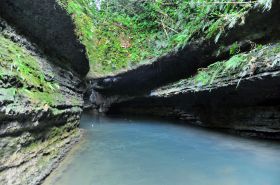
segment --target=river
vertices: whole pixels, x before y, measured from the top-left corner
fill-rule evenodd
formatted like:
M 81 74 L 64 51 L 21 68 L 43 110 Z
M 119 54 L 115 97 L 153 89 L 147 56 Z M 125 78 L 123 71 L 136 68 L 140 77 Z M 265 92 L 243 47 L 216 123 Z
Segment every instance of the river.
M 129 118 L 118 118 L 98 117 L 91 115 L 83 115 L 81 122 L 81 128 L 86 130 L 83 141 L 74 149 L 44 183 L 54 185 L 280 185 L 280 143 L 269 141 L 247 139 L 220 133 L 190 126 L 183 125 L 175 121 L 169 121 Z

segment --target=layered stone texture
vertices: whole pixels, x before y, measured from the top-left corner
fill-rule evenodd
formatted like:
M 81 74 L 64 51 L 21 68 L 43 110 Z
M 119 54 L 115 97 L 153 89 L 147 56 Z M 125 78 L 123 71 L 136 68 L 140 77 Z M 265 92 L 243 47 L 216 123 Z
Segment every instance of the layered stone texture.
M 198 68 L 203 68 L 217 61 L 228 59 L 230 57 L 229 53 L 231 45 L 234 43 L 240 48 L 240 51 L 250 51 L 252 44 L 264 44 L 273 42 L 279 38 L 280 26 L 279 28 L 280 13 L 280 1 L 274 1 L 271 10 L 264 10 L 261 8 L 254 8 L 250 10 L 246 16 L 244 24 L 236 25 L 232 28 L 224 31 L 224 32 L 217 43 L 214 38 L 210 39 L 206 39 L 202 38 L 186 44 L 185 46 L 177 50 L 156 59 L 152 62 L 144 65 L 139 66 L 134 69 L 112 76 L 92 80 L 91 84 L 93 89 L 101 93 L 106 96 L 112 96 L 116 95 L 139 96 L 147 94 L 154 89 L 162 86 L 196 74 Z
M 53 58 L 56 58 L 56 64 L 67 68 L 79 75 L 85 76 L 89 70 L 89 63 L 86 54 L 86 48 L 80 43 L 75 34 L 75 26 L 69 14 L 67 14 L 66 10 L 62 8 L 56 0 L 18 0 L 0 0 L 0 16 L 16 27 L 18 31 L 24 35 L 39 46 L 44 53 Z
M 58 58 L 45 55 L 45 51 L 40 50 L 38 45 L 32 43 L 1 19 L 0 22 L 0 82 L 0 184 L 13 185 L 26 185 L 39 184 L 54 168 L 70 148 L 82 136 L 78 127 L 83 105 L 83 84 L 81 79 L 74 73 L 64 68 L 59 67 L 56 65 Z
M 252 51 L 247 56 L 248 64 L 244 66 L 238 73 L 220 75 L 209 84 L 201 85 L 194 80 L 195 78 L 188 78 L 152 91 L 151 94 L 144 97 L 138 97 L 128 100 L 114 103 L 109 107 L 109 112 L 114 113 L 144 114 L 149 115 L 155 115 L 163 117 L 172 117 L 184 120 L 189 124 L 193 124 L 212 128 L 221 129 L 244 135 L 251 136 L 274 139 L 280 139 L 280 98 L 279 94 L 280 90 L 280 55 L 279 44 L 275 44 L 267 46 L 260 50 Z
M 279 109 L 280 103 L 279 88 L 279 39 L 280 1 L 273 1 L 272 8 L 268 10 L 258 9 L 251 9 L 246 16 L 244 24 L 236 25 L 224 33 L 216 43 L 213 39 L 202 39 L 188 43 L 182 48 L 157 59 L 153 62 L 116 75 L 98 79 L 93 79 L 88 82 L 88 89 L 85 95 L 86 105 L 100 112 L 113 113 L 123 113 L 153 115 L 172 117 L 183 119 L 188 123 L 214 128 L 222 129 L 241 134 L 266 138 L 280 139 Z M 199 75 L 199 71 L 207 70 L 207 66 L 223 61 L 229 61 L 234 54 L 231 50 L 233 45 L 237 46 L 238 52 L 248 54 L 249 58 L 245 58 L 245 68 L 240 71 L 224 75 L 216 74 L 217 78 L 207 85 L 202 85 L 193 81 L 193 76 Z M 258 46 L 266 46 L 262 49 L 257 51 Z

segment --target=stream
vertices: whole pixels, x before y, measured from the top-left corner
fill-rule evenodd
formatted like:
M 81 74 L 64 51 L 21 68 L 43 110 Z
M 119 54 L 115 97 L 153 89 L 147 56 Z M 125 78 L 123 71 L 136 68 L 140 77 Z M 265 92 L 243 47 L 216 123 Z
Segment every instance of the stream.
M 83 115 L 80 127 L 86 130 L 83 141 L 74 149 L 51 175 L 46 180 L 44 184 L 59 185 L 280 185 L 280 143 L 269 141 L 248 139 L 181 124 L 180 122 L 131 118 L 118 118 L 98 117 L 91 115 Z

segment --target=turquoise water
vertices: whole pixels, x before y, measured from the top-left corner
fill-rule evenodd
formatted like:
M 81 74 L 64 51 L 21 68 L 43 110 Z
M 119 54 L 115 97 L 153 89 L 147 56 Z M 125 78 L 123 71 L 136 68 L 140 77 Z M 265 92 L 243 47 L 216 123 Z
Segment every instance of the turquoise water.
M 53 174 L 46 182 L 55 185 L 280 185 L 280 143 L 251 140 L 186 126 L 169 122 L 147 120 L 127 119 L 99 118 L 88 115 L 84 115 L 81 123 L 81 127 L 86 129 L 85 140 Z

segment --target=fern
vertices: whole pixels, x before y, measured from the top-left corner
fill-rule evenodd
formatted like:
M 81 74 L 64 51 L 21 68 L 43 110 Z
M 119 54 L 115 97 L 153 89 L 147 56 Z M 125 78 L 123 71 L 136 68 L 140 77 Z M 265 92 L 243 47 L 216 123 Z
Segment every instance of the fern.
M 231 28 L 236 24 L 241 24 L 244 20 L 244 15 L 248 9 L 252 8 L 252 3 L 242 0 L 238 0 L 236 4 L 230 3 L 226 0 L 219 0 L 219 2 L 226 2 L 217 5 L 215 0 L 203 1 L 195 1 L 189 0 L 183 1 L 179 0 L 169 1 L 171 0 L 149 1 L 145 0 L 140 2 L 133 0 L 109 0 L 102 4 L 101 9 L 97 10 L 95 6 L 92 6 L 92 0 L 59 0 L 62 5 L 72 16 L 76 25 L 76 32 L 82 43 L 86 46 L 88 57 L 90 61 L 92 76 L 108 74 L 108 73 L 115 72 L 139 63 L 143 60 L 157 57 L 175 48 L 179 48 L 194 39 L 201 37 L 212 39 L 217 43 L 222 36 L 225 30 Z M 244 2 L 239 4 L 238 2 Z

